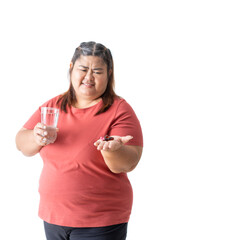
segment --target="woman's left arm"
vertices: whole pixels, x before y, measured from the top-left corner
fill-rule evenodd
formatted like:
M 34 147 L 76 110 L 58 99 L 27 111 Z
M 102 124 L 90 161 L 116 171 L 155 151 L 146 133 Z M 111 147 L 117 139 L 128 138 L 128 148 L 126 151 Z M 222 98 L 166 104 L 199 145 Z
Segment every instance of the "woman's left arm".
M 105 141 L 100 139 L 94 143 L 98 150 L 100 150 L 106 164 L 113 173 L 129 172 L 133 170 L 137 165 L 141 157 L 142 153 L 142 147 L 140 146 L 125 145 L 128 141 L 132 139 L 132 137 L 130 136 L 121 137 L 119 136 L 113 136 L 114 139 L 111 141 Z

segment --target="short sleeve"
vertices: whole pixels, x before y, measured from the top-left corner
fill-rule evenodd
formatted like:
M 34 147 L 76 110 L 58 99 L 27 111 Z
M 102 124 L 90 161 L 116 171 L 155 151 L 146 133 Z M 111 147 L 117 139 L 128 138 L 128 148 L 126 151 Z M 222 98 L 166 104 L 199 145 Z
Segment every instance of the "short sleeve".
M 39 106 L 38 110 L 35 111 L 35 112 L 24 125 L 23 127 L 27 129 L 32 130 L 38 122 L 41 122 L 41 110 L 39 109 L 41 109 Z
M 118 136 L 124 136 L 129 135 L 133 136 L 133 139 L 129 141 L 126 145 L 130 145 L 143 146 L 143 139 L 141 126 L 139 121 L 134 111 L 130 105 L 124 100 L 122 99 L 120 102 L 115 115 L 113 124 L 111 126 L 110 132 L 109 134 L 113 136 L 115 135 Z

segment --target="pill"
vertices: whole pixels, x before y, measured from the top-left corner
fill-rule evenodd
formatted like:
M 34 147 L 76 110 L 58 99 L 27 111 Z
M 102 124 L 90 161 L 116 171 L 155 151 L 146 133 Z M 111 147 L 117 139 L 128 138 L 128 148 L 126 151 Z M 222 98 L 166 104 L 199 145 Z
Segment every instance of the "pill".
M 113 137 L 109 137 L 107 134 L 104 138 L 104 141 L 109 141 L 115 139 Z

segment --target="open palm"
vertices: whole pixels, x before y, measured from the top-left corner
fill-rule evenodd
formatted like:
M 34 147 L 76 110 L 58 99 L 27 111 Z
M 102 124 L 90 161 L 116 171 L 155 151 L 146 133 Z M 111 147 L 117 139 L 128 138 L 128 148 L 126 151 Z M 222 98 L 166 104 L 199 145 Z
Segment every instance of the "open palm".
M 97 148 L 97 150 L 110 151 L 115 151 L 117 150 L 123 145 L 133 138 L 132 136 L 128 135 L 126 136 L 122 136 L 124 137 L 118 136 L 110 136 L 113 137 L 113 140 L 109 141 L 105 141 L 101 139 L 97 140 L 94 144 Z

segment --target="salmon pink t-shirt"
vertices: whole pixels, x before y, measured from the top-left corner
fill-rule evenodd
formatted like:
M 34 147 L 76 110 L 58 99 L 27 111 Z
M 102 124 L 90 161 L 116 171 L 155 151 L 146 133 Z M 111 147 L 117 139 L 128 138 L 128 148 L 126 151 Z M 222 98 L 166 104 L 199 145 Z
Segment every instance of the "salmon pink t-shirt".
M 132 188 L 126 173 L 115 174 L 111 172 L 105 163 L 103 158 L 101 152 L 97 150 L 93 143 L 101 137 L 107 135 L 114 135 L 123 136 L 130 135 L 134 137 L 126 144 L 131 145 L 142 146 L 143 142 L 142 133 L 139 121 L 130 105 L 124 99 L 116 98 L 112 106 L 105 112 L 98 115 L 95 115 L 102 106 L 102 100 L 93 106 L 82 109 L 71 107 L 67 108 L 67 113 L 60 110 L 58 124 L 59 132 L 55 142 L 44 147 L 40 151 L 40 155 L 43 160 L 43 167 L 39 183 L 40 202 L 39 209 L 39 217 L 48 223 L 65 226 L 74 227 L 97 227 L 117 224 L 128 222 L 131 212 L 133 197 Z M 36 124 L 41 121 L 41 107 L 40 107 L 25 124 L 23 128 L 33 129 Z M 54 107 L 58 108 L 56 104 L 59 97 L 58 95 L 41 106 Z

